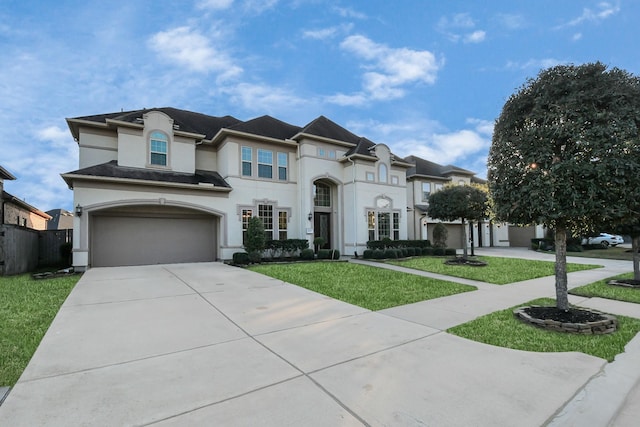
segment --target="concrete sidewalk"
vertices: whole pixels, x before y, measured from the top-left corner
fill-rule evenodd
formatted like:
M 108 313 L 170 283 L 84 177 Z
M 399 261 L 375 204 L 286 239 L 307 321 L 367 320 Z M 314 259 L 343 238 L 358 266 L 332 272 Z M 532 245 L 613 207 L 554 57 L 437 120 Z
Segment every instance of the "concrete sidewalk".
M 608 368 L 632 364 L 612 362 L 578 353 L 535 353 L 510 350 L 469 341 L 443 332 L 446 328 L 536 297 L 553 295 L 553 278 L 500 286 L 479 283 L 479 290 L 374 313 L 265 276 L 217 263 L 154 266 L 92 269 L 86 272 L 61 309 L 20 380 L 0 408 L 0 425 L 23 426 L 46 425 L 213 425 L 322 426 L 345 425 L 538 426 L 563 420 L 582 411 L 570 405 L 599 378 L 609 379 L 621 374 Z M 632 269 L 630 263 L 606 262 L 606 268 L 570 274 L 571 287 Z M 629 385 L 628 405 L 624 406 L 624 395 L 607 421 L 615 417 L 624 426 L 638 414 L 632 402 L 640 392 Z M 640 352 L 636 337 L 634 350 L 623 355 L 632 363 Z M 623 310 L 605 300 L 580 302 Z M 640 317 L 633 303 L 623 309 Z M 490 255 L 507 256 L 493 249 Z

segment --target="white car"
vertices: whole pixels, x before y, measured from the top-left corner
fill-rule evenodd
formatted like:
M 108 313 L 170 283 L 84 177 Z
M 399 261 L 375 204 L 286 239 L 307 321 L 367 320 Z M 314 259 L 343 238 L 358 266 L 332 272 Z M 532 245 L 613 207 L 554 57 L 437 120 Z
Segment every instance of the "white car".
M 614 247 L 625 242 L 621 235 L 616 235 L 605 233 L 600 233 L 599 235 L 585 238 L 584 237 L 582 241 L 582 245 L 599 245 L 604 248 L 606 248 L 610 246 Z

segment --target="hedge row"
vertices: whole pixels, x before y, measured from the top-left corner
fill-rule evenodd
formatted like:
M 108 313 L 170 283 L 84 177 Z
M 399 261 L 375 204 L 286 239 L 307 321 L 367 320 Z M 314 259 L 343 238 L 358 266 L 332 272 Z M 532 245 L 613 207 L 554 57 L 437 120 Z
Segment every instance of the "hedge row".
M 368 241 L 367 244 L 367 248 L 372 250 L 377 249 L 384 249 L 393 248 L 397 249 L 406 248 L 422 248 L 420 249 L 431 247 L 431 242 L 428 240 L 393 240 L 386 238 L 382 240 Z
M 403 258 L 413 256 L 455 256 L 457 251 L 453 248 L 442 248 L 426 247 L 422 248 L 416 247 L 408 247 L 406 248 L 397 248 L 375 249 L 368 249 L 363 252 L 363 258 L 368 259 L 392 259 Z
M 259 263 L 265 259 L 258 253 L 237 252 L 233 254 L 232 259 L 233 264 L 240 265 L 245 265 L 251 263 Z M 318 250 L 317 259 L 336 260 L 340 259 L 341 254 L 339 250 L 323 249 Z M 305 248 L 307 249 L 302 249 L 297 257 L 289 257 L 289 259 L 312 260 L 316 258 L 313 249 Z

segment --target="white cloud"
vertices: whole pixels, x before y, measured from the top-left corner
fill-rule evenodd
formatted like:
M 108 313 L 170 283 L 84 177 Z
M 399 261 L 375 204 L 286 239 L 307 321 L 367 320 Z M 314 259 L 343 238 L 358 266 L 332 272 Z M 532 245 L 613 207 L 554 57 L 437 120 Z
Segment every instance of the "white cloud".
M 232 103 L 237 104 L 250 111 L 268 114 L 277 115 L 284 112 L 298 109 L 312 101 L 300 97 L 294 93 L 285 89 L 266 85 L 247 83 L 240 83 L 240 84 L 220 89 L 220 92 L 228 96 Z
M 447 38 L 453 42 L 457 42 L 461 40 L 465 43 L 478 43 L 483 42 L 486 36 L 486 32 L 482 30 L 469 31 L 475 28 L 476 23 L 468 13 L 462 13 L 451 16 L 453 17 L 441 17 L 436 27 L 438 31 L 444 34 Z
M 405 121 L 389 123 L 378 122 L 373 120 L 347 123 L 349 129 L 370 139 L 375 142 L 388 144 L 394 154 L 403 157 L 414 155 L 444 165 L 450 164 L 472 170 L 482 176 L 486 171 L 486 158 L 491 142 L 493 131 L 493 123 L 484 119 L 470 118 L 465 121 L 468 126 L 464 129 L 452 131 L 444 129 L 442 125 L 435 121 L 413 117 Z
M 512 69 L 520 69 L 524 70 L 529 69 L 543 69 L 552 67 L 561 64 L 568 62 L 553 58 L 545 58 L 543 59 L 531 59 L 525 62 L 508 61 L 505 68 Z
M 245 11 L 251 12 L 255 14 L 259 14 L 267 10 L 274 8 L 277 4 L 279 0 L 245 0 L 243 6 Z
M 359 19 L 363 20 L 368 18 L 366 14 L 357 11 L 351 8 L 346 8 L 334 6 L 333 9 L 338 15 L 344 18 L 352 18 Z
M 620 10 L 619 4 L 613 4 L 609 2 L 600 2 L 595 10 L 588 8 L 584 8 L 581 15 L 558 27 L 559 28 L 576 26 L 585 22 L 598 22 L 608 18 L 618 13 Z
M 307 30 L 302 33 L 304 38 L 314 39 L 321 40 L 329 39 L 337 36 L 341 34 L 347 33 L 353 28 L 353 24 L 342 24 L 344 25 L 335 26 L 313 30 Z
M 187 26 L 182 26 L 170 30 L 158 32 L 149 39 L 149 47 L 166 60 L 173 62 L 179 66 L 183 66 L 192 71 L 201 72 L 217 72 L 221 81 L 238 75 L 242 72 L 242 68 L 234 64 L 231 58 L 226 53 L 211 46 L 211 40 Z
M 513 30 L 521 29 L 526 26 L 526 21 L 522 15 L 512 14 L 498 14 L 497 19 L 502 25 L 508 29 Z
M 197 7 L 201 9 L 222 10 L 230 8 L 234 0 L 201 0 L 197 3 Z
M 575 33 L 572 37 L 572 41 L 577 41 L 581 39 L 582 39 L 582 33 Z
M 443 66 L 443 61 L 437 60 L 433 53 L 425 50 L 419 51 L 406 48 L 391 48 L 383 44 L 376 43 L 363 35 L 354 35 L 346 38 L 340 45 L 342 49 L 367 62 L 362 66 L 366 70 L 363 75 L 363 91 L 352 95 L 339 94 L 327 99 L 342 105 L 357 105 L 367 100 L 385 100 L 401 98 L 405 95 L 404 86 L 417 83 L 434 84 L 438 70 Z
M 481 30 L 477 30 L 464 36 L 464 39 L 463 39 L 465 43 L 479 43 L 485 40 L 486 34 L 486 32 Z

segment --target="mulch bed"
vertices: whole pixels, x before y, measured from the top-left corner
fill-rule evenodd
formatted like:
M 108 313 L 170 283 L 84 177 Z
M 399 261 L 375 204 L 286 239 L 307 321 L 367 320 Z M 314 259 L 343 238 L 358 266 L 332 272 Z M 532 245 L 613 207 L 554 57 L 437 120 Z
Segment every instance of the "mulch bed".
M 486 262 L 462 257 L 457 257 L 455 258 L 447 260 L 443 262 L 447 265 L 465 265 L 478 267 L 485 266 L 488 264 Z
M 640 289 L 640 281 L 632 279 L 619 279 L 615 280 L 611 280 L 607 282 L 609 285 L 620 286 L 629 288 L 633 288 Z
M 605 318 L 602 314 L 586 310 L 571 308 L 567 310 L 561 310 L 556 307 L 527 307 L 524 311 L 533 318 L 544 320 L 552 320 L 564 323 L 585 323 L 603 320 Z

